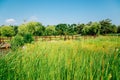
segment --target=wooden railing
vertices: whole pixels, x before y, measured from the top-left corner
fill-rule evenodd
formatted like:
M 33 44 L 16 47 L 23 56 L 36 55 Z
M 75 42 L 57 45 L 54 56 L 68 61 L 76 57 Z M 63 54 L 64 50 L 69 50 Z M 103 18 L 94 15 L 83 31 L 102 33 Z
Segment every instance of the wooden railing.
M 65 40 L 63 41 L 68 40 L 75 40 L 79 38 L 79 36 L 75 35 L 74 36 L 70 36 L 66 35 L 67 36 L 36 36 L 34 37 L 35 41 L 39 41 L 39 40 L 43 41 L 47 41 L 58 40 Z
M 70 40 L 75 40 L 79 39 L 79 36 L 77 35 L 71 35 L 73 36 L 67 35 L 63 35 L 65 36 L 34 36 L 34 40 L 37 41 L 46 41 L 59 40 L 65 40 L 63 41 Z M 4 42 L 7 42 L 12 40 L 12 37 L 0 37 L 0 44 Z M 98 36 L 83 36 L 84 39 L 91 38 L 96 38 Z
M 7 42 L 12 40 L 12 37 L 0 37 L 0 44 L 4 42 Z

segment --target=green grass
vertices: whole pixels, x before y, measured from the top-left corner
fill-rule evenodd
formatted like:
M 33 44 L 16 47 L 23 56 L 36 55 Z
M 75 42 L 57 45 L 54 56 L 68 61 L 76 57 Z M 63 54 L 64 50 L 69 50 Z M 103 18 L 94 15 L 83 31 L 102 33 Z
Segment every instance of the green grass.
M 101 36 L 96 38 L 89 38 L 84 40 L 81 36 L 80 40 L 68 41 L 55 41 L 41 42 L 41 41 L 30 44 L 26 44 L 24 49 L 20 48 L 17 50 L 13 52 L 12 51 L 7 54 L 0 57 L 0 80 L 120 80 L 120 42 L 120 37 L 114 36 L 104 36 L 106 37 Z

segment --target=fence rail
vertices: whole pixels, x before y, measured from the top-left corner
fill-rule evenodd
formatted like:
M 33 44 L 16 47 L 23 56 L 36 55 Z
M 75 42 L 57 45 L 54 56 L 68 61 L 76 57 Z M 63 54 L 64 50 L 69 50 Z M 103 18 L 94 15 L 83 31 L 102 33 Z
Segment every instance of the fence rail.
M 63 35 L 65 36 L 35 36 L 33 37 L 35 41 L 45 41 L 58 40 L 65 40 L 63 41 L 68 40 L 74 40 L 79 39 L 80 36 L 76 35 L 71 35 L 73 36 L 67 35 Z M 13 37 L 0 37 L 0 44 L 3 42 L 11 41 Z M 84 39 L 91 38 L 96 38 L 98 36 L 94 35 L 96 36 L 83 36 Z
M 34 37 L 35 41 L 40 41 L 38 40 L 45 41 L 58 40 L 73 40 L 78 39 L 79 36 L 71 36 L 65 35 L 67 36 L 36 36 Z
M 11 41 L 12 39 L 12 37 L 0 37 L 0 43 L 7 42 L 7 41 Z
M 79 36 L 75 35 L 71 36 L 68 35 L 64 36 L 34 36 L 34 40 L 37 41 L 41 41 L 39 40 L 44 41 L 58 40 L 74 40 L 78 39 Z M 12 40 L 12 37 L 0 37 L 0 43 L 7 42 Z

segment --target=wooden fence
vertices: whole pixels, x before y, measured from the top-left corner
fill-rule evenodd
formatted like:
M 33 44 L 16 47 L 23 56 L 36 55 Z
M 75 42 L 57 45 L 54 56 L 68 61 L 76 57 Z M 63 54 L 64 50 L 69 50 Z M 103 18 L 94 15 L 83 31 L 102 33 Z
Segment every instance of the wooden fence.
M 59 40 L 65 40 L 63 41 L 70 40 L 75 40 L 79 39 L 80 36 L 76 35 L 71 36 L 67 35 L 63 36 L 34 36 L 34 40 L 37 41 L 46 41 Z M 7 42 L 12 40 L 12 37 L 0 37 L 0 44 L 4 42 Z M 94 38 L 98 37 L 96 36 L 83 36 L 83 39 Z
M 35 41 L 39 41 L 39 40 L 43 41 L 47 41 L 58 40 L 65 40 L 63 41 L 68 40 L 74 40 L 78 39 L 79 36 L 71 36 L 65 35 L 67 36 L 36 36 L 34 37 Z
M 4 42 L 11 41 L 12 37 L 0 37 L 0 44 Z
M 80 38 L 80 36 L 76 35 L 71 36 L 67 35 L 65 36 L 34 36 L 34 40 L 37 41 L 46 41 L 59 40 L 65 40 L 63 41 L 70 40 L 76 40 Z M 0 44 L 4 42 L 7 42 L 12 40 L 12 37 L 0 37 Z M 82 36 L 83 39 L 95 38 L 99 36 L 94 35 L 96 36 Z
M 67 40 L 71 40 L 78 39 L 79 36 L 75 36 L 74 34 L 74 36 L 70 36 L 66 35 L 67 36 L 34 36 L 34 40 L 37 41 L 46 41 L 59 40 L 65 40 L 63 41 Z M 13 40 L 12 39 L 12 37 L 1 37 L 0 35 L 0 52 L 4 51 L 4 49 L 7 49 L 10 47 L 9 41 Z M 7 50 L 5 50 L 5 51 L 6 51 Z
M 74 40 L 78 39 L 79 36 L 75 35 L 74 36 L 70 36 L 66 35 L 67 36 L 34 36 L 34 40 L 37 41 L 45 41 L 58 40 L 65 40 L 63 41 L 68 40 Z M 4 42 L 11 41 L 12 39 L 12 37 L 0 37 L 0 44 Z

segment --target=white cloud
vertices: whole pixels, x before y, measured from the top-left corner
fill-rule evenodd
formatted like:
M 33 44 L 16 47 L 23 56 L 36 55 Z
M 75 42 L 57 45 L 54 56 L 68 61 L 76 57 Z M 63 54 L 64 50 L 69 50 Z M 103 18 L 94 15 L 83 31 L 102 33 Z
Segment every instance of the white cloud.
M 17 21 L 15 19 L 11 18 L 10 19 L 6 19 L 6 23 L 11 24 L 13 24 Z

